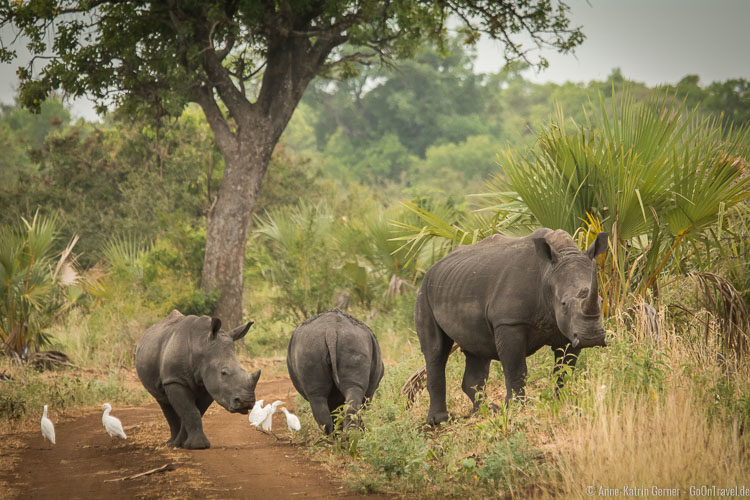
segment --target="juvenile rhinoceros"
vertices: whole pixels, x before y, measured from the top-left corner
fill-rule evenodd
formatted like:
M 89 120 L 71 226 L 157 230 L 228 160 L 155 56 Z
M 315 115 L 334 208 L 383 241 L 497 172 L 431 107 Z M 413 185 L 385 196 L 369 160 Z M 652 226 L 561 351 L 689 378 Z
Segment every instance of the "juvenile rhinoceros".
M 294 387 L 309 402 L 316 422 L 324 427 L 325 434 L 332 433 L 334 426 L 331 412 L 346 402 L 346 411 L 350 416 L 367 400 L 371 399 L 384 373 L 384 368 L 378 341 L 370 329 L 362 322 L 337 309 L 334 309 L 304 321 L 293 332 L 288 346 L 287 361 L 288 370 Z
M 503 367 L 506 389 L 506 403 L 515 395 L 523 399 L 527 368 L 525 359 L 543 346 L 551 346 L 554 353 L 558 388 L 562 383 L 561 365 L 573 366 L 582 347 L 606 345 L 601 312 L 594 258 L 607 250 L 607 233 L 600 233 L 585 253 L 580 252 L 568 232 L 543 228 L 521 239 L 494 235 L 476 244 L 460 247 L 430 268 L 425 275 L 415 305 L 415 325 L 426 364 L 427 386 L 430 398 L 427 420 L 429 425 L 447 421 L 445 365 L 454 341 L 466 355 L 462 388 L 477 409 L 480 403 L 476 392 L 483 391 L 491 360 L 499 360 Z
M 167 318 L 153 325 L 143 333 L 135 352 L 135 364 L 139 378 L 148 391 L 158 402 L 170 427 L 171 436 L 166 444 L 191 449 L 201 449 L 210 447 L 210 443 L 202 429 L 202 416 L 214 400 L 230 412 L 246 413 L 255 403 L 255 387 L 260 375 L 260 370 L 252 373 L 245 372 L 236 359 L 234 352 L 234 342 L 244 337 L 253 322 L 248 323 L 229 332 L 220 331 L 221 320 L 205 316 L 185 316 L 174 309 Z

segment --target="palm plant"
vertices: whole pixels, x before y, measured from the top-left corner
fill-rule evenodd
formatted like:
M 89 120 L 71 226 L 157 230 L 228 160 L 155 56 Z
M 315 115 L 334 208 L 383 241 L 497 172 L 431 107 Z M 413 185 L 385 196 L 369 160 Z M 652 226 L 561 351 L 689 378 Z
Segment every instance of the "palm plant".
M 50 340 L 46 330 L 67 305 L 65 288 L 75 284 L 77 277 L 75 270 L 71 267 L 71 253 L 77 238 L 72 241 L 55 263 L 54 244 L 57 238 L 55 217 L 43 217 L 36 213 L 30 222 L 23 218 L 21 226 L 0 228 L 0 337 L 4 350 L 19 354 L 30 348 L 36 348 L 46 345 Z
M 339 260 L 333 235 L 336 221 L 328 206 L 321 204 L 315 205 L 303 202 L 296 207 L 276 209 L 256 217 L 256 233 L 265 247 L 259 258 L 263 276 L 280 289 L 281 295 L 277 301 L 278 305 L 302 319 L 321 312 L 330 307 L 336 287 L 341 282 Z
M 667 268 L 676 269 L 691 247 L 689 243 L 700 237 L 723 213 L 747 197 L 750 192 L 750 178 L 744 172 L 745 163 L 750 156 L 749 127 L 725 130 L 718 118 L 700 117 L 666 94 L 638 102 L 629 93 L 611 99 L 611 108 L 607 109 L 600 95 L 598 108 L 590 103 L 585 115 L 586 124 L 578 124 L 565 118 L 561 110 L 542 131 L 535 147 L 525 155 L 507 149 L 497 156 L 503 171 L 488 183 L 488 193 L 478 196 L 484 205 L 478 213 L 491 215 L 484 218 L 465 219 L 468 223 L 459 228 L 432 214 L 411 209 L 421 217 L 422 227 L 415 227 L 404 240 L 416 250 L 435 236 L 459 244 L 468 243 L 497 231 L 516 233 L 540 226 L 563 229 L 572 234 L 605 230 L 610 232 L 612 246 L 603 291 L 611 308 L 618 309 L 632 292 L 642 296 L 656 291 L 657 279 Z

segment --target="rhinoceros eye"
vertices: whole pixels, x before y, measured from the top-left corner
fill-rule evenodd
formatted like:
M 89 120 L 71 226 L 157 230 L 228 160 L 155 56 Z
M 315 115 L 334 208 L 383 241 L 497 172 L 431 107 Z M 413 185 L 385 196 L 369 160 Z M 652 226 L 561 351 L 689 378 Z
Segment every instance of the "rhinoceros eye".
M 221 371 L 221 373 L 223 376 L 228 375 L 229 371 L 227 368 L 223 368 Z

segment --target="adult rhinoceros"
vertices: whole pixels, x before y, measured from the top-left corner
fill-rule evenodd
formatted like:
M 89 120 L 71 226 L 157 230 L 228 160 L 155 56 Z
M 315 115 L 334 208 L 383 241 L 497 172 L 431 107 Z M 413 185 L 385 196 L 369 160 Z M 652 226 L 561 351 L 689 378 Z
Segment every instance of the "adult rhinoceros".
M 427 422 L 433 425 L 447 420 L 445 366 L 454 341 L 462 350 L 466 357 L 462 388 L 477 409 L 480 403 L 475 395 L 484 389 L 491 360 L 499 360 L 503 367 L 507 392 L 506 403 L 515 395 L 523 398 L 526 373 L 526 358 L 544 346 L 551 346 L 555 355 L 555 371 L 560 386 L 562 377 L 559 371 L 562 363 L 573 367 L 581 348 L 591 346 L 606 346 L 594 258 L 607 250 L 607 233 L 600 233 L 593 244 L 582 254 L 566 231 L 542 228 L 525 237 L 517 238 L 494 235 L 476 244 L 460 247 L 430 268 L 425 275 L 415 304 L 415 325 L 426 364 L 427 386 L 430 398 Z

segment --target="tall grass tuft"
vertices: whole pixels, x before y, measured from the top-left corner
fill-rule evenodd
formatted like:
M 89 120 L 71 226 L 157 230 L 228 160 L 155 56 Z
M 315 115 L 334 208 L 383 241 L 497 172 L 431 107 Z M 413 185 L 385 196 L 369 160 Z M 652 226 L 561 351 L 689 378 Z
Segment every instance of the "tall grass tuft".
M 668 488 L 679 488 L 683 496 L 687 496 L 690 486 L 715 485 L 724 487 L 740 485 L 747 479 L 747 472 L 750 462 L 746 449 L 746 440 L 741 436 L 738 422 L 712 422 L 708 420 L 704 406 L 688 388 L 674 387 L 659 398 L 640 400 L 623 395 L 596 402 L 591 416 L 577 418 L 558 433 L 552 449 L 559 480 L 554 493 L 563 496 L 585 496 L 589 487 L 601 488 L 622 490 L 624 486 L 646 488 L 647 492 L 635 496 L 658 496 L 651 492 L 651 487 Z

